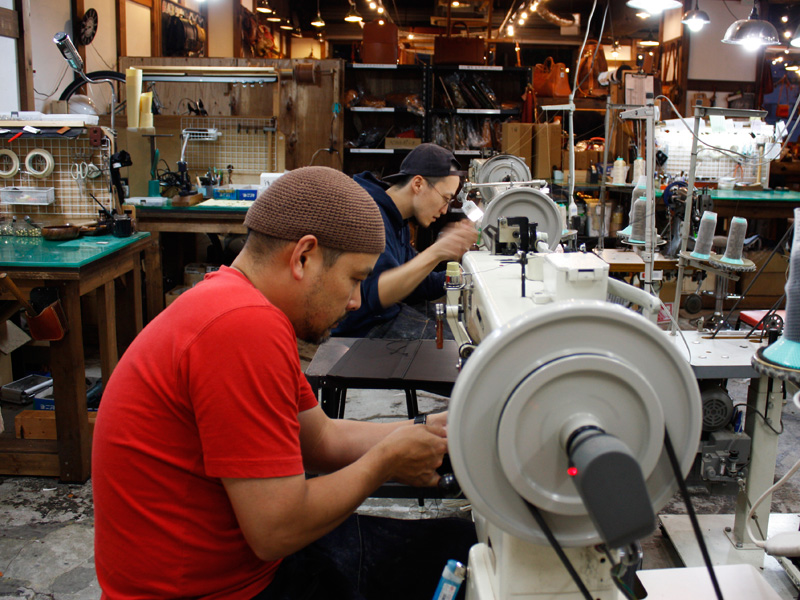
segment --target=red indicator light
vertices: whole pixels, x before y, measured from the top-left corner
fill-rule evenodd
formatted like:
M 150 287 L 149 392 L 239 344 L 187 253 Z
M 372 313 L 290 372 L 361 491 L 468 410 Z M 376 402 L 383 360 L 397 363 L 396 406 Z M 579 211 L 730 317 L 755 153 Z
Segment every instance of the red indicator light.
M 569 467 L 567 471 L 568 475 L 572 477 L 576 476 L 578 472 L 577 468 L 573 466 L 574 467 Z

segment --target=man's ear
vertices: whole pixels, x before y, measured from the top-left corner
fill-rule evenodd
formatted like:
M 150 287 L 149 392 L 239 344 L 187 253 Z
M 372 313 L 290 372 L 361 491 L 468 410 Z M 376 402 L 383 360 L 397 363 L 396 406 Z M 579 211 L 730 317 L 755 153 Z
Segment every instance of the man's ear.
M 316 237 L 309 234 L 298 240 L 292 248 L 290 259 L 290 267 L 293 277 L 298 281 L 303 279 L 307 270 L 309 258 L 317 254 L 320 250 L 320 246 Z

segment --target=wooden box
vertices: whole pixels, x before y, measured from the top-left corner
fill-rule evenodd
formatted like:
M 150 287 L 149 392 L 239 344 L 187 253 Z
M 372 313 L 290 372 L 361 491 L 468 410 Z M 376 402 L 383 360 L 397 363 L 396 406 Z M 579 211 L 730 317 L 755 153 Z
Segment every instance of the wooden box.
M 56 419 L 54 411 L 42 410 L 24 410 L 17 414 L 15 418 L 15 425 L 16 437 L 21 439 L 57 440 L 56 427 Z M 97 413 L 96 411 L 88 411 L 88 415 L 90 434 L 92 434 Z
M 388 137 L 385 140 L 385 149 L 412 149 L 421 144 L 421 138 Z
M 548 179 L 552 177 L 553 169 L 561 169 L 561 135 L 562 129 L 560 123 L 534 124 L 534 138 L 533 177 L 536 179 Z
M 434 64 L 466 64 L 479 65 L 485 63 L 485 42 L 482 38 L 455 37 L 437 36 L 434 40 L 434 52 L 432 60 Z

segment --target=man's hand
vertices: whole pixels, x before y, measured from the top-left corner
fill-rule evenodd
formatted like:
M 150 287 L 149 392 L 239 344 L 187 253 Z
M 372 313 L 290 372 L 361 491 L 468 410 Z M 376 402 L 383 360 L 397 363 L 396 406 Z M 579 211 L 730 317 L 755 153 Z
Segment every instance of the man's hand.
M 469 220 L 463 220 L 456 223 L 451 223 L 444 227 L 436 241 L 431 247 L 441 260 L 460 260 L 463 254 L 471 248 L 476 243 L 478 235 L 474 226 Z
M 436 425 L 401 426 L 385 438 L 379 445 L 383 451 L 388 452 L 391 456 L 389 468 L 391 480 L 410 485 L 421 487 L 437 485 L 440 476 L 435 470 L 441 465 L 443 457 L 447 450 L 446 432 L 443 427 Z

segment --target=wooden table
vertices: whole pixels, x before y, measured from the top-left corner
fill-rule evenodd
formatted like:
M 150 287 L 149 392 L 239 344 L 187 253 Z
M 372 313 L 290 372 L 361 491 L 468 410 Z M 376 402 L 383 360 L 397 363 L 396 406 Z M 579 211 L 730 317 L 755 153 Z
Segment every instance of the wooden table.
M 141 232 L 124 239 L 110 236 L 85 237 L 63 242 L 51 242 L 38 238 L 0 237 L 0 266 L 27 295 L 31 288 L 41 286 L 56 287 L 67 319 L 67 331 L 62 340 L 50 342 L 50 367 L 53 380 L 57 440 L 36 440 L 16 439 L 6 434 L 0 437 L 0 474 L 57 476 L 64 482 L 84 482 L 90 475 L 91 441 L 86 404 L 85 370 L 80 297 L 97 289 L 98 319 L 102 376 L 105 384 L 118 361 L 117 338 L 117 311 L 130 316 L 133 336 L 143 328 L 141 266 L 144 253 L 146 264 L 152 262 L 158 251 L 150 234 Z M 121 279 L 125 290 L 124 297 L 115 298 L 115 279 Z M 12 298 L 8 293 L 2 298 Z
M 711 195 L 714 205 L 714 211 L 721 217 L 726 218 L 737 216 L 749 219 L 784 219 L 792 217 L 794 208 L 800 206 L 800 192 L 790 191 L 776 191 L 772 190 L 758 191 L 722 190 L 711 190 Z
M 597 249 L 594 252 L 603 260 L 609 264 L 609 273 L 640 273 L 645 271 L 645 264 L 641 257 L 632 250 L 606 249 L 601 250 Z M 654 265 L 654 270 L 664 270 L 677 269 L 677 260 L 665 257 L 657 253 Z
M 247 231 L 243 223 L 247 208 L 239 206 L 229 207 L 195 205 L 190 207 L 173 207 L 169 205 L 162 207 L 154 207 L 136 206 L 137 230 L 151 233 L 154 246 L 157 250 L 154 256 L 158 258 L 158 264 L 146 265 L 148 269 L 158 270 L 159 277 L 148 277 L 146 281 L 147 291 L 147 315 L 150 320 L 164 308 L 164 294 L 162 278 L 160 274 L 163 268 L 160 261 L 161 233 L 192 233 L 243 234 Z

